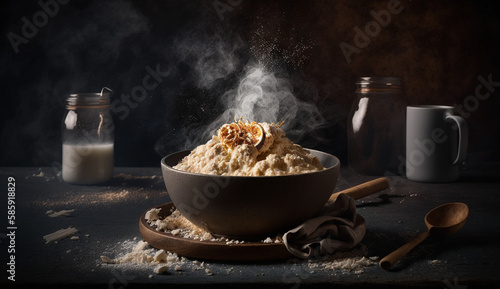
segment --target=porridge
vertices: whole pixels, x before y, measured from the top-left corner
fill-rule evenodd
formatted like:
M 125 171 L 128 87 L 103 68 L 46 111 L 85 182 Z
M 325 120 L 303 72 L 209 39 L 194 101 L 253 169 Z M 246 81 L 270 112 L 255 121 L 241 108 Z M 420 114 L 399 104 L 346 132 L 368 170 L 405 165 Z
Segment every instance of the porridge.
M 281 124 L 268 123 L 244 122 L 240 120 L 230 124 L 226 124 L 220 128 L 215 136 L 205 144 L 201 145 L 196 148 L 178 164 L 173 168 L 194 173 L 239 176 L 269 176 L 298 174 L 318 171 L 324 169 L 319 160 L 309 151 L 294 143 L 286 137 L 285 132 L 280 128 Z

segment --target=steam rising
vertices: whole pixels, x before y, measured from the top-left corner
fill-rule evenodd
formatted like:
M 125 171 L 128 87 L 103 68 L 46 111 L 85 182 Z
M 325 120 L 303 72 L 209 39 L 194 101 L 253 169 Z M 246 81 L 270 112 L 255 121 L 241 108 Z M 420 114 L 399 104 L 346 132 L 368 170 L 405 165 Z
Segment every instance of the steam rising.
M 286 49 L 279 48 L 276 37 L 269 37 L 262 25 L 255 31 L 250 44 L 246 42 L 238 35 L 237 30 L 226 23 L 210 24 L 198 20 L 174 40 L 173 52 L 179 61 L 177 66 L 185 68 L 186 73 L 183 77 L 182 87 L 189 93 L 180 93 L 185 99 L 178 100 L 190 109 L 186 112 L 186 107 L 171 112 L 181 116 L 182 128 L 166 125 L 166 130 L 171 132 L 161 138 L 154 147 L 159 156 L 172 152 L 172 146 L 177 146 L 177 149 L 191 149 L 208 141 L 222 125 L 241 117 L 250 121 L 277 123 L 284 121 L 283 128 L 290 139 L 299 144 L 306 134 L 312 134 L 326 123 L 318 108 L 312 103 L 301 100 L 294 93 L 294 88 L 286 69 L 279 64 L 296 66 L 301 64 L 307 57 L 305 52 L 314 44 L 301 39 L 293 39 L 295 44 Z M 206 102 L 218 104 L 205 110 Z M 197 95 L 192 95 L 193 87 L 197 87 L 195 92 L 202 92 Z M 312 95 L 303 95 L 309 99 Z M 277 33 L 281 33 L 278 28 Z
M 313 131 L 321 127 L 326 122 L 317 107 L 314 104 L 299 100 L 293 93 L 293 88 L 289 80 L 284 76 L 279 76 L 274 73 L 269 71 L 260 63 L 247 65 L 245 76 L 241 79 L 237 88 L 229 90 L 222 95 L 222 100 L 226 105 L 225 111 L 209 125 L 202 128 L 202 134 L 197 133 L 187 137 L 185 149 L 189 149 L 208 140 L 223 124 L 233 122 L 235 117 L 242 117 L 251 121 L 274 123 L 284 122 L 282 127 L 290 138 L 295 142 L 299 142 L 305 134 Z
M 224 79 L 230 74 L 237 70 L 240 60 L 237 54 L 244 46 L 242 40 L 237 36 L 231 35 L 232 41 L 229 40 L 223 31 L 216 31 L 216 33 L 204 33 L 197 28 L 201 27 L 195 27 L 195 29 L 185 34 L 184 38 L 176 41 L 175 46 L 176 52 L 181 62 L 188 64 L 194 76 L 197 87 L 204 89 L 210 89 L 219 80 Z

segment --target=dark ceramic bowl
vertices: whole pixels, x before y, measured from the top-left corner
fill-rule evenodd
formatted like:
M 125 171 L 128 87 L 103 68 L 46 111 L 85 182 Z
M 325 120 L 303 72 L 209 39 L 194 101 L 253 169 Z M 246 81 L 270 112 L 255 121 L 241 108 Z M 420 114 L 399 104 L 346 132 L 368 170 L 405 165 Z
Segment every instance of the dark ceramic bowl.
M 340 162 L 335 156 L 320 151 L 310 150 L 321 162 L 325 169 L 321 171 L 295 175 L 273 176 L 223 176 L 192 173 L 171 168 L 191 152 L 189 151 L 178 152 L 164 157 L 161 161 L 162 172 L 167 191 L 173 203 L 180 213 L 197 226 L 205 229 L 215 235 L 241 239 L 253 239 L 269 237 L 274 237 L 276 233 L 283 233 L 308 219 L 317 215 L 333 192 L 339 176 Z

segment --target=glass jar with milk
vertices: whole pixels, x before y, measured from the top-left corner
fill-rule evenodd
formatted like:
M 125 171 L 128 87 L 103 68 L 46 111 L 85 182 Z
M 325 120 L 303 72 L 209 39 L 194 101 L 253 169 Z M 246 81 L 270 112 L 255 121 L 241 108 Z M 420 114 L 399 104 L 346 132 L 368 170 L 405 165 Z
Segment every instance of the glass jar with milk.
M 110 100 L 111 90 L 104 87 L 101 93 L 88 93 L 70 94 L 66 99 L 66 109 L 63 120 L 62 127 L 62 177 L 65 182 L 75 184 L 97 184 L 105 182 L 111 179 L 113 174 L 114 152 L 114 126 L 110 111 Z

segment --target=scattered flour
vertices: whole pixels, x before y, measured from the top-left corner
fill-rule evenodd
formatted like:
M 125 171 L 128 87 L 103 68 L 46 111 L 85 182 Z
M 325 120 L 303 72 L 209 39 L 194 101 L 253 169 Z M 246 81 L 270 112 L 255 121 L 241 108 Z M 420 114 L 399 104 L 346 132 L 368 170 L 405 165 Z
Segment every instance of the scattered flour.
M 344 272 L 354 272 L 354 274 L 360 274 L 364 273 L 365 267 L 369 267 L 378 264 L 378 257 L 368 257 L 370 258 L 364 257 L 350 257 L 338 259 L 337 260 L 327 261 L 322 264 L 323 268 L 327 270 L 340 270 Z
M 59 240 L 67 237 L 73 235 L 79 231 L 77 229 L 72 227 L 69 227 L 65 229 L 61 229 L 53 233 L 43 236 L 46 242 L 46 244 L 53 242 L 57 242 Z
M 152 264 L 154 265 L 162 263 L 166 263 L 167 265 L 172 264 L 179 261 L 177 254 L 173 253 L 167 253 L 163 250 L 156 251 L 154 248 L 150 247 L 148 243 L 144 241 L 139 241 L 132 250 L 132 251 L 118 258 L 112 259 L 106 256 L 101 256 L 101 260 L 105 263 L 110 264 L 122 264 L 126 263 L 141 264 Z
M 183 257 L 179 257 L 176 253 L 172 253 L 161 249 L 159 250 L 152 247 L 145 241 L 125 241 L 120 244 L 122 249 L 133 247 L 130 251 L 120 256 L 113 259 L 105 255 L 100 256 L 102 263 L 109 265 L 121 265 L 125 264 L 136 265 L 144 265 L 153 267 L 153 272 L 157 274 L 167 274 L 170 269 L 177 272 L 183 271 L 188 262 L 191 269 L 196 270 L 207 269 L 204 262 L 193 261 L 191 262 Z
M 183 257 L 179 257 L 176 253 L 169 252 L 161 249 L 159 250 L 152 247 L 145 241 L 127 241 L 120 243 L 119 252 L 119 256 L 113 259 L 103 254 L 100 258 L 104 266 L 145 266 L 151 270 L 156 274 L 182 274 L 185 272 L 203 271 L 207 276 L 212 276 L 214 273 L 210 265 L 198 260 L 190 260 Z M 289 260 L 289 262 L 303 265 L 311 274 L 320 271 L 333 272 L 338 271 L 344 274 L 363 274 L 366 268 L 377 264 L 378 257 L 368 257 L 366 246 L 361 245 L 361 248 L 343 252 L 338 252 L 323 258 L 305 260 L 296 258 Z M 229 268 L 223 268 L 219 273 L 230 275 L 235 273 L 233 266 Z M 154 278 L 150 274 L 149 278 Z
M 73 211 L 74 213 L 74 209 L 70 209 L 72 210 L 63 210 L 56 212 L 52 210 L 48 210 L 46 213 L 49 217 L 53 218 L 58 217 L 65 217 L 70 216 Z
M 161 208 L 154 208 L 146 212 L 145 218 L 149 225 L 153 227 L 158 231 L 162 231 L 168 233 L 170 233 L 175 236 L 181 236 L 185 238 L 189 238 L 202 241 L 224 242 L 228 245 L 235 244 L 242 244 L 246 242 L 243 240 L 235 240 L 222 237 L 216 238 L 209 232 L 195 225 L 188 220 L 177 210 L 173 208 L 170 215 L 164 218 L 160 217 Z M 278 236 L 273 239 L 269 237 L 261 241 L 264 243 L 283 243 L 281 236 Z
M 129 190 L 122 190 L 119 192 L 110 192 L 104 193 L 100 195 L 101 201 L 108 202 L 114 202 L 118 201 L 122 199 L 126 199 L 129 196 L 130 192 Z
M 157 176 L 156 175 L 150 176 L 135 176 L 128 174 L 121 173 L 115 176 L 115 177 L 124 179 L 125 180 L 136 180 L 147 179 L 151 179 L 153 180 L 157 178 Z
M 443 261 L 436 259 L 432 260 L 429 260 L 428 263 L 430 265 L 441 265 L 443 262 Z M 445 264 L 447 262 L 445 261 L 444 261 Z
M 33 174 L 34 177 L 44 177 L 45 175 L 43 171 L 40 171 L 39 174 Z
M 341 252 L 337 252 L 327 257 L 318 260 L 310 259 L 308 261 L 308 267 L 311 269 L 316 269 L 327 270 L 332 271 L 339 270 L 343 273 L 349 273 L 360 274 L 364 273 L 365 268 L 373 266 L 378 264 L 379 256 L 367 257 L 367 247 L 362 245 L 361 248 L 348 251 Z
M 167 273 L 167 272 L 169 268 L 169 266 L 168 265 L 160 264 L 161 265 L 157 265 L 154 269 L 154 272 L 157 274 L 163 274 Z
M 38 173 L 36 173 L 36 172 L 30 175 L 25 176 L 25 179 L 27 179 L 31 177 L 40 178 L 45 179 L 45 181 L 55 180 L 57 178 L 55 177 L 60 177 L 60 172 L 59 172 L 55 175 L 50 174 L 52 173 L 44 173 L 46 172 L 42 171 L 42 168 L 38 168 Z

